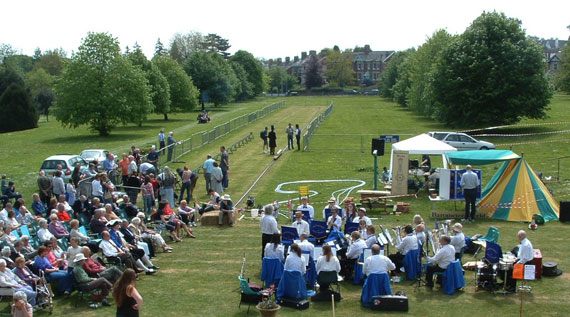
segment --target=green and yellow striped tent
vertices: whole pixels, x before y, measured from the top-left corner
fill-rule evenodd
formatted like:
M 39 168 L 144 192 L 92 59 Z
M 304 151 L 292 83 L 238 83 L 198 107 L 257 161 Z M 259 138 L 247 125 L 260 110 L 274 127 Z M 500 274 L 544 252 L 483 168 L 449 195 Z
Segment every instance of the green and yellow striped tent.
M 501 167 L 482 191 L 482 198 L 478 204 L 478 212 L 487 214 L 489 218 L 511 221 L 520 221 L 531 222 L 533 214 L 541 214 L 546 221 L 559 219 L 559 205 L 527 162 L 521 157 L 510 151 L 499 150 L 491 151 L 467 151 L 445 154 L 451 164 L 462 164 L 482 165 L 503 162 Z

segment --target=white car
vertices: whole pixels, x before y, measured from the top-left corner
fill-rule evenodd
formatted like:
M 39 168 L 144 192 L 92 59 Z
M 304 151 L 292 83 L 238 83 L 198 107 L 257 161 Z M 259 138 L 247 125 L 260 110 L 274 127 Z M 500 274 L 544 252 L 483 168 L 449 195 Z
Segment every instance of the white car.
M 98 168 L 103 168 L 103 162 L 106 158 L 106 156 L 110 153 L 108 150 L 100 149 L 89 149 L 87 150 L 83 150 L 80 154 L 80 155 L 83 159 L 89 163 L 94 162 L 96 159 L 99 164 Z M 118 160 L 117 155 L 113 155 L 116 164 Z
M 489 142 L 477 140 L 468 135 L 464 133 L 450 132 L 427 132 L 432 137 L 448 144 L 454 147 L 459 151 L 466 150 L 482 150 L 495 149 L 495 145 Z
M 80 163 L 80 171 L 82 172 L 88 168 L 88 163 L 84 159 L 77 155 L 55 155 L 47 158 L 42 164 L 41 169 L 45 171 L 46 175 L 53 175 L 57 170 L 57 166 L 61 164 L 64 175 L 63 176 L 65 180 L 70 179 L 75 165 Z

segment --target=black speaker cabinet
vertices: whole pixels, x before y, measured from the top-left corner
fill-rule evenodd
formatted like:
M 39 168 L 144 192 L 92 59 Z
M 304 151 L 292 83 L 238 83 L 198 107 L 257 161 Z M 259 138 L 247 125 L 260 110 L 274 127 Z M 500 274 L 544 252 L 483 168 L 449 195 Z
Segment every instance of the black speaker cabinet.
M 376 150 L 378 156 L 383 156 L 384 154 L 385 140 L 383 139 L 377 138 L 373 138 L 372 141 L 372 155 L 375 149 Z
M 570 201 L 560 201 L 559 220 L 561 222 L 570 222 Z

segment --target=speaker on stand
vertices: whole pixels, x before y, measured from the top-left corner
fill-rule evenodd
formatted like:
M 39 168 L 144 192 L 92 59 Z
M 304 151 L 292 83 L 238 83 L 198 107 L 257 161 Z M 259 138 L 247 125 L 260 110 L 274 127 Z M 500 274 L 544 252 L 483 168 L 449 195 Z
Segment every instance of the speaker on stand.
M 371 149 L 372 155 L 375 150 L 377 151 L 377 156 L 384 156 L 385 140 L 383 139 L 377 138 L 373 138 L 372 141 L 372 151 Z
M 570 201 L 560 201 L 559 216 L 559 221 L 562 222 L 570 222 Z

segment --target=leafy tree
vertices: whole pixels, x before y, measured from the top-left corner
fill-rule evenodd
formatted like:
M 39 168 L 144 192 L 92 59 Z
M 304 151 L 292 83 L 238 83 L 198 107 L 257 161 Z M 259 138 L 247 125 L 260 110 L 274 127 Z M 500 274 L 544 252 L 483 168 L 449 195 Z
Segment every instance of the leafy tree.
M 561 58 L 560 63 L 560 69 L 556 76 L 555 81 L 557 88 L 570 94 L 570 45 L 567 44 L 562 50 Z
M 281 88 L 287 74 L 286 73 L 285 69 L 281 67 L 272 67 L 267 71 L 267 75 L 269 80 L 268 82 L 269 90 L 274 91 L 279 91 Z
M 131 53 L 127 55 L 132 64 L 140 67 L 144 72 L 150 86 L 154 112 L 160 114 L 164 115 L 165 120 L 168 120 L 168 114 L 170 111 L 170 88 L 167 79 L 160 71 L 157 65 L 148 60 L 142 51 L 141 47 L 137 44 L 135 44 L 134 49 Z
M 387 65 L 385 69 L 381 74 L 378 81 L 378 85 L 380 92 L 383 97 L 393 99 L 394 97 L 394 87 L 399 79 L 400 71 L 404 69 L 401 64 L 405 62 L 408 57 L 412 54 L 413 50 L 409 49 L 410 50 L 396 52 L 390 60 Z M 401 81 L 399 86 L 403 88 L 403 82 Z
M 199 32 L 192 31 L 186 34 L 179 33 L 175 33 L 171 40 L 170 45 L 171 57 L 181 64 L 185 61 L 192 52 L 199 51 L 203 51 L 204 41 L 204 36 Z M 176 44 L 176 56 L 174 56 L 172 52 L 172 47 Z
M 552 90 L 545 76 L 545 64 L 542 49 L 532 40 L 527 39 L 520 20 L 506 17 L 503 13 L 491 12 L 483 12 L 466 30 L 461 36 L 443 51 L 433 83 L 434 95 L 437 106 L 436 116 L 441 121 L 449 125 L 465 127 L 504 124 L 511 124 L 525 117 L 537 119 L 546 117 L 546 109 L 552 94 Z
M 331 84 L 335 84 L 339 87 L 343 87 L 347 85 L 351 85 L 354 81 L 355 74 L 352 68 L 352 64 L 353 58 L 351 50 L 346 50 L 342 53 L 338 47 L 339 46 L 335 46 L 336 49 L 330 50 L 329 51 L 325 58 L 325 60 L 327 67 L 325 74 Z
M 49 110 L 55 98 L 55 94 L 53 90 L 54 80 L 54 76 L 49 75 L 43 68 L 39 68 L 33 70 L 26 75 L 26 83 L 30 90 L 32 100 L 36 109 L 38 109 L 39 113 L 46 115 L 46 119 L 49 120 Z
M 83 40 L 76 54 L 73 55 L 55 86 L 57 99 L 54 113 L 57 120 L 65 126 L 76 127 L 87 124 L 91 130 L 96 131 L 103 136 L 108 135 L 112 129 L 121 123 L 125 124 L 131 122 L 141 125 L 152 108 L 150 89 L 144 73 L 140 68 L 133 66 L 127 58 L 120 55 L 120 48 L 117 39 L 106 33 L 88 33 L 87 37 Z
M 187 75 L 183 68 L 178 63 L 168 56 L 155 56 L 152 61 L 158 68 L 167 81 L 169 89 L 171 103 L 169 108 L 173 111 L 187 112 L 190 111 L 198 106 L 198 97 L 199 93 L 191 77 Z M 165 115 L 165 120 L 168 118 Z
M 0 63 L 3 63 L 5 57 L 14 55 L 18 54 L 18 50 L 14 49 L 10 44 L 2 43 L 0 43 Z
M 317 56 L 313 55 L 310 55 L 307 64 L 305 72 L 305 85 L 307 89 L 314 87 L 321 87 L 323 83 L 323 79 L 321 73 L 321 67 L 318 60 Z
M 171 47 L 170 50 L 170 57 L 180 64 L 182 64 L 183 63 L 185 58 L 182 54 L 180 50 L 177 42 L 173 42 Z
M 237 86 L 236 84 L 235 89 L 234 96 L 236 101 L 242 101 L 250 99 L 254 97 L 255 95 L 253 87 L 253 84 L 249 82 L 248 78 L 248 74 L 242 66 L 241 64 L 231 61 L 230 65 L 238 81 Z
M 261 64 L 252 54 L 248 52 L 243 50 L 238 50 L 230 59 L 230 61 L 241 65 L 247 74 L 248 81 L 253 85 L 253 91 L 254 95 L 258 95 L 264 91 L 263 74 L 263 69 Z
M 210 33 L 204 37 L 203 46 L 204 49 L 209 52 L 214 52 L 219 54 L 228 60 L 230 54 L 226 51 L 232 46 L 229 44 L 229 40 L 225 39 L 218 35 L 214 33 Z
M 63 70 L 64 67 L 65 55 L 61 55 L 62 52 L 55 50 L 51 51 L 47 51 L 37 59 L 33 66 L 33 70 L 43 69 L 49 74 L 53 76 L 59 76 Z
M 160 40 L 160 38 L 158 38 L 156 43 L 155 46 L 155 50 L 154 55 L 157 56 L 157 55 L 160 56 L 167 55 L 168 53 L 168 52 L 164 47 L 163 43 Z
M 189 56 L 184 65 L 185 72 L 191 76 L 200 92 L 200 99 L 202 103 L 202 108 L 204 108 L 204 103 L 208 98 L 215 106 L 226 103 L 231 101 L 234 94 L 235 87 L 237 80 L 233 71 L 226 60 L 220 55 L 216 53 L 200 52 L 196 51 Z
M 0 97 L 0 117 L 2 117 L 2 123 L 0 126 L 0 132 L 10 132 L 37 128 L 38 116 L 36 111 L 32 105 L 28 93 L 24 87 L 15 83 L 11 83 L 5 90 Z
M 3 65 L 0 65 L 0 95 L 13 83 L 21 87 L 25 87 L 25 83 L 22 77 L 19 73 L 14 70 Z
M 432 85 L 437 68 L 436 67 L 443 51 L 453 41 L 454 37 L 445 30 L 437 30 L 423 45 L 421 45 L 411 59 L 411 69 L 410 78 L 411 84 L 408 95 L 408 105 L 410 109 L 419 114 L 430 117 L 434 114 L 435 101 L 433 93 L 433 89 Z
M 397 75 L 396 81 L 392 89 L 394 97 L 393 98 L 399 105 L 404 106 L 408 106 L 408 94 L 410 90 L 412 69 L 411 68 L 411 58 L 415 55 L 415 51 L 410 51 L 409 55 L 401 63 L 397 65 Z
M 33 58 L 29 56 L 25 55 L 11 55 L 5 57 L 3 62 L 6 67 L 10 68 L 17 72 L 22 76 L 28 72 L 32 70 L 34 62 Z
M 38 59 L 42 56 L 42 52 L 40 48 L 38 47 L 34 50 L 34 54 L 33 59 L 35 61 L 40 60 Z

